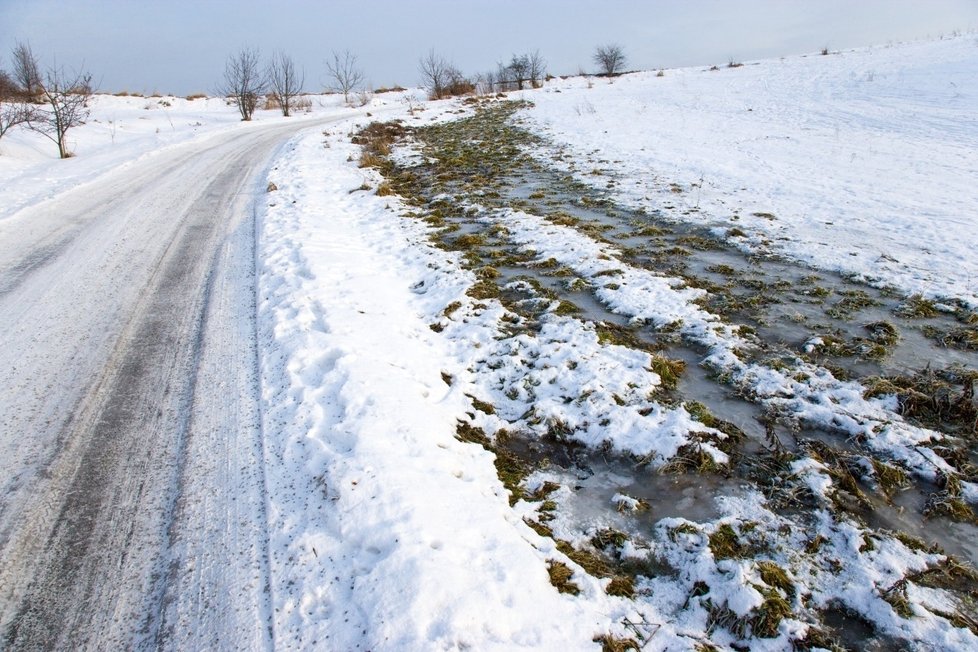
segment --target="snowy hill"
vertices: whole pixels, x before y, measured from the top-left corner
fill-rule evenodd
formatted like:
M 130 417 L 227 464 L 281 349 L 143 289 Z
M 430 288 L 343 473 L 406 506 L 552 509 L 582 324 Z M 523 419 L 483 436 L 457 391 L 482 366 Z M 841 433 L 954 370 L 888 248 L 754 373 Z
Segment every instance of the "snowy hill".
M 978 37 L 971 35 L 953 39 L 747 63 L 739 67 L 695 68 L 631 74 L 613 80 L 572 78 L 528 96 L 536 106 L 526 113 L 532 122 L 583 160 L 578 170 L 585 181 L 592 167 L 604 168 L 621 180 L 619 195 L 631 204 L 652 210 L 674 204 L 670 217 L 746 232 L 736 242 L 752 251 L 771 251 L 930 297 L 958 297 L 978 306 L 978 213 Z

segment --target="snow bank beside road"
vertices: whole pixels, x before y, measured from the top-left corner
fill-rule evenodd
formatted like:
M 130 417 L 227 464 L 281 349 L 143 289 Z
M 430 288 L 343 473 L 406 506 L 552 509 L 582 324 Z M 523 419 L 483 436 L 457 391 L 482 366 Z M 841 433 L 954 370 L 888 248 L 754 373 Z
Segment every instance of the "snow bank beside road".
M 770 61 L 714 70 L 695 68 L 631 74 L 613 80 L 572 78 L 527 95 L 536 105 L 522 115 L 568 151 L 563 166 L 576 171 L 580 179 L 602 188 L 614 178 L 616 198 L 671 218 L 743 230 L 738 242 L 748 248 L 778 252 L 823 268 L 834 269 L 929 297 L 951 296 L 978 306 L 978 258 L 978 118 L 978 44 L 974 35 L 947 40 Z
M 582 597 L 559 594 L 548 579 L 547 560 L 563 558 L 552 540 L 539 537 L 512 510 L 489 453 L 479 446 L 455 440 L 456 424 L 472 407 L 464 380 L 465 369 L 451 343 L 430 328 L 449 303 L 461 299 L 474 278 L 459 269 L 452 255 L 430 246 L 421 223 L 407 221 L 387 210 L 388 199 L 355 189 L 376 182 L 372 174 L 345 162 L 357 153 L 342 131 L 339 137 L 312 135 L 295 139 L 270 175 L 277 186 L 261 219 L 259 310 L 267 448 L 276 644 L 288 649 L 583 649 L 612 622 L 635 613 L 634 604 L 605 595 L 598 580 L 579 574 Z M 482 331 L 472 328 L 473 345 Z

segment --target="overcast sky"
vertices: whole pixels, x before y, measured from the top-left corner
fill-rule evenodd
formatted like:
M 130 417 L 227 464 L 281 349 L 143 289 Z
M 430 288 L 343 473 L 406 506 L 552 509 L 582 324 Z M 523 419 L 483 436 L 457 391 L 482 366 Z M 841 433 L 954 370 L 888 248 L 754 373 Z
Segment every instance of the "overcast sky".
M 357 0 L 0 0 L 0 61 L 9 68 L 9 51 L 16 41 L 28 41 L 45 66 L 55 63 L 76 69 L 84 65 L 104 91 L 131 91 L 182 94 L 216 89 L 228 54 L 244 46 L 257 46 L 265 55 L 281 48 L 305 69 L 307 90 L 319 90 L 325 80 L 324 61 L 331 50 L 352 49 L 373 86 L 416 85 L 418 57 L 432 48 L 468 74 L 494 69 L 496 63 L 518 53 L 539 49 L 553 74 L 570 74 L 594 68 L 590 58 L 596 45 L 614 42 L 623 46 L 631 69 L 717 64 L 817 51 L 824 47 L 840 49 L 978 30 L 978 0 Z

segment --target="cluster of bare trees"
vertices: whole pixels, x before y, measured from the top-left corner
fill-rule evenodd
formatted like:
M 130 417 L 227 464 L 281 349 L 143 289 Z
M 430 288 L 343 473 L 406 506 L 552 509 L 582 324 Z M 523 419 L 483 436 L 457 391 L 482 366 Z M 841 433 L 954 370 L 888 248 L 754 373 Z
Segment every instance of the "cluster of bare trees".
M 65 68 L 54 66 L 49 68 L 42 74 L 38 59 L 28 43 L 18 43 L 11 52 L 12 73 L 0 70 L 0 138 L 12 128 L 18 125 L 25 125 L 30 129 L 48 138 L 57 145 L 60 158 L 71 157 L 66 138 L 70 128 L 84 124 L 90 114 L 89 105 L 93 92 L 92 75 L 86 72 L 67 73 Z
M 267 65 L 262 65 L 260 53 L 256 48 L 244 48 L 228 57 L 225 68 L 224 79 L 218 90 L 219 93 L 233 100 L 244 121 L 250 121 L 262 97 L 266 96 L 281 109 L 284 116 L 290 116 L 297 107 L 297 99 L 304 93 L 305 73 L 298 69 L 290 56 L 280 51 L 273 54 Z M 365 77 L 356 55 L 348 50 L 341 52 L 334 51 L 326 62 L 327 81 L 326 86 L 328 90 L 344 94 L 344 103 L 350 103 L 352 94 L 363 89 Z
M 298 97 L 302 94 L 305 79 L 303 70 L 297 69 L 293 59 L 282 51 L 274 52 L 267 64 L 263 65 L 260 53 L 257 48 L 243 48 L 226 59 L 224 78 L 218 90 L 221 94 L 231 99 L 237 107 L 243 121 L 250 121 L 262 97 L 267 94 L 280 109 L 285 117 L 292 115 Z
M 435 99 L 472 93 L 484 95 L 511 90 L 523 90 L 528 83 L 534 88 L 538 88 L 546 73 L 546 64 L 539 51 L 518 55 L 514 54 L 508 63 L 498 63 L 497 70 L 479 74 L 473 79 L 467 78 L 453 63 L 431 50 L 419 60 L 419 70 L 422 84 L 428 91 L 431 98 Z
M 497 73 L 497 84 L 500 90 L 523 90 L 527 82 L 534 88 L 538 88 L 546 72 L 546 63 L 537 49 L 535 52 L 519 55 L 514 54 L 508 64 L 498 64 Z
M 515 90 L 522 90 L 527 87 L 538 88 L 546 75 L 546 62 L 538 50 L 521 54 L 513 54 L 508 62 L 498 64 L 496 70 L 478 74 L 471 80 L 465 77 L 454 64 L 432 50 L 420 59 L 419 64 L 422 85 L 427 89 L 431 98 L 436 99 L 470 93 L 485 95 Z M 598 66 L 600 75 L 612 76 L 620 74 L 624 71 L 626 60 L 623 48 L 618 43 L 596 47 L 592 59 Z

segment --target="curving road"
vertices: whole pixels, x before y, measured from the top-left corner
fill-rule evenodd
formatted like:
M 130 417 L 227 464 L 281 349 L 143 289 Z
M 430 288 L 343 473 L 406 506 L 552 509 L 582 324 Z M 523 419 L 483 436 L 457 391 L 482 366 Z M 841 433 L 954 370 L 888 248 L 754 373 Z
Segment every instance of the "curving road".
M 264 199 L 263 174 L 274 153 L 304 122 L 244 129 L 158 153 L 0 222 L 0 515 L 0 649 L 204 649 L 233 639 L 236 649 L 272 648 L 263 464 L 255 342 L 253 203 Z

